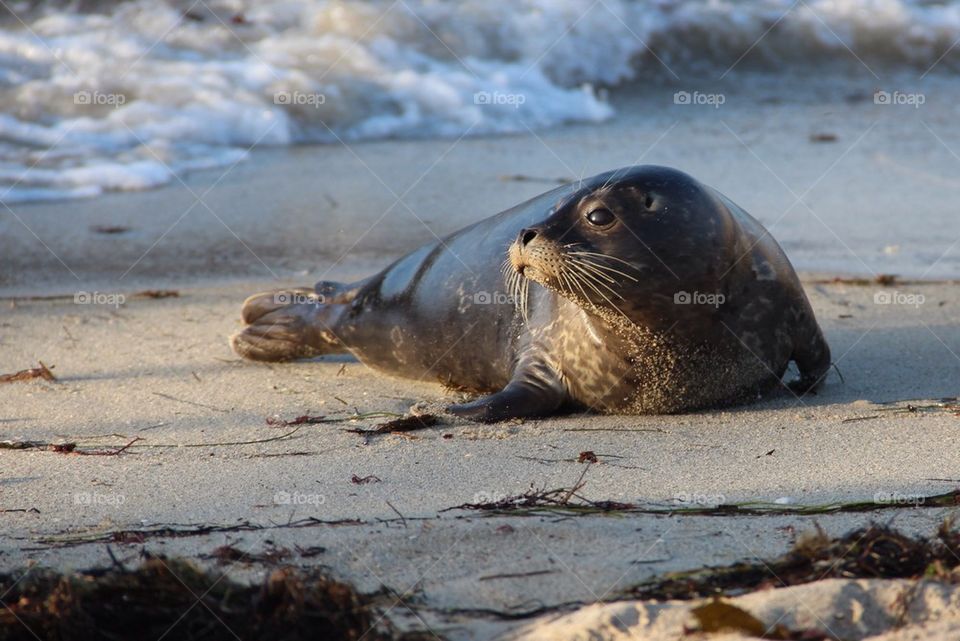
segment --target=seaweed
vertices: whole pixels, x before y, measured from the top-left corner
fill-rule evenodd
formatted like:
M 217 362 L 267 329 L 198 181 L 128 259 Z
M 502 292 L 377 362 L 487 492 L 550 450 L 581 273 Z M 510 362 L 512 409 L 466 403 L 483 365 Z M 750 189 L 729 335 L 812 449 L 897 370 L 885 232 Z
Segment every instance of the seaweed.
M 291 640 L 323 638 L 376 641 L 388 638 L 378 627 L 371 598 L 361 595 L 351 586 L 317 573 L 297 572 L 290 568 L 274 569 L 260 585 L 240 584 L 221 574 L 204 571 L 185 561 L 153 556 L 131 571 L 116 562 L 113 567 L 66 574 L 35 568 L 16 575 L 0 574 L 0 594 L 4 594 L 0 609 L 0 640 L 38 639 L 64 641 L 95 639 L 151 639 L 166 638 L 186 640 L 286 639 Z

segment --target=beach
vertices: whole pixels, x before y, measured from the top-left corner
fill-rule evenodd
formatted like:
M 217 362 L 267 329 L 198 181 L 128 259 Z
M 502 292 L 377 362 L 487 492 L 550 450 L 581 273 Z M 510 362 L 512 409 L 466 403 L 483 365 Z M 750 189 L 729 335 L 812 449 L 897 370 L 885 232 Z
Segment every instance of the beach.
M 16 206 L 4 215 L 1 364 L 5 373 L 46 363 L 58 379 L 0 385 L 5 440 L 74 444 L 101 453 L 131 446 L 116 456 L 88 456 L 35 449 L 2 450 L 2 509 L 5 525 L 0 560 L 6 569 L 39 564 L 69 569 L 110 563 L 105 541 L 122 562 L 133 563 L 143 550 L 200 560 L 226 543 L 243 550 L 323 548 L 323 554 L 294 561 L 297 566 L 320 564 L 366 591 L 388 588 L 418 604 L 390 610 L 398 625 L 433 630 L 447 638 L 494 638 L 531 624 L 489 614 L 562 611 L 604 600 L 654 575 L 779 555 L 816 525 L 837 536 L 879 519 L 908 533 L 929 536 L 953 509 L 925 506 L 918 497 L 947 493 L 959 479 L 957 418 L 939 399 L 955 396 L 960 359 L 960 304 L 949 255 L 926 272 L 912 261 L 951 245 L 949 223 L 917 225 L 889 202 L 906 199 L 935 218 L 952 216 L 949 151 L 926 133 L 920 118 L 888 117 L 870 100 L 851 101 L 828 91 L 787 107 L 770 102 L 691 114 L 675 107 L 651 118 L 652 106 L 673 93 L 663 86 L 658 93 L 624 97 L 621 118 L 609 124 L 498 138 L 367 143 L 264 151 L 229 171 L 193 174 L 180 185 L 73 202 Z M 435 384 L 380 376 L 349 358 L 267 365 L 244 362 L 231 352 L 226 339 L 239 328 L 239 303 L 252 292 L 324 279 L 358 280 L 410 248 L 547 189 L 550 181 L 636 161 L 681 166 L 723 191 L 770 227 L 802 272 L 803 284 L 834 353 L 835 369 L 818 395 L 799 399 L 784 391 L 754 406 L 673 416 L 572 416 L 497 425 L 472 424 L 446 415 L 433 428 L 401 435 L 365 436 L 348 430 L 368 429 L 421 403 L 435 413 L 454 397 Z M 574 488 L 588 499 L 652 506 L 780 501 L 783 506 L 878 500 L 903 504 L 887 512 L 754 516 L 671 515 L 487 516 L 452 507 L 520 495 L 531 489 Z M 265 569 L 241 560 L 225 568 L 233 578 L 256 579 Z M 292 420 L 299 416 L 324 416 L 341 422 L 271 427 L 267 419 Z M 150 532 L 212 525 L 226 530 L 182 538 Z M 94 225 L 129 227 L 123 234 L 97 234 Z M 877 274 L 899 274 L 900 282 L 877 284 Z M 827 132 L 837 141 L 813 142 L 810 134 Z M 840 609 L 844 595 L 817 606 Z M 947 113 L 933 112 L 923 122 L 940 122 Z M 598 463 L 577 462 L 589 450 Z
M 779 12 L 745 3 L 719 36 L 713 5 L 683 12 L 662 2 L 639 36 L 631 17 L 644 6 L 610 2 L 619 24 L 591 15 L 581 25 L 557 7 L 568 28 L 552 47 L 514 52 L 506 35 L 556 16 L 543 8 L 509 19 L 464 11 L 485 41 L 458 22 L 435 36 L 463 53 L 466 79 L 454 53 L 416 42 L 414 13 L 430 28 L 445 22 L 445 3 L 420 3 L 367 38 L 366 8 L 320 10 L 302 33 L 283 35 L 284 11 L 230 13 L 219 4 L 186 20 L 157 52 L 132 39 L 123 55 L 142 55 L 155 71 L 130 76 L 128 109 L 90 121 L 50 99 L 35 123 L 24 100 L 2 92 L 0 246 L 0 375 L 36 369 L 0 386 L 0 588 L 42 567 L 64 572 L 134 568 L 145 559 L 183 559 L 222 578 L 257 585 L 279 568 L 325 574 L 352 585 L 371 605 L 377 633 L 455 640 L 677 638 L 689 629 L 694 612 L 716 592 L 769 627 L 842 639 L 955 639 L 960 633 L 960 594 L 955 567 L 875 568 L 865 562 L 892 549 L 856 547 L 877 528 L 936 543 L 938 528 L 956 516 L 960 466 L 960 228 L 957 223 L 960 153 L 952 10 L 908 4 L 873 21 L 841 3 L 786 20 L 781 40 L 765 41 Z M 445 406 L 468 397 L 434 383 L 379 375 L 348 355 L 268 365 L 241 360 L 230 348 L 245 297 L 264 290 L 366 278 L 414 249 L 562 184 L 637 163 L 677 167 L 728 196 L 768 228 L 794 265 L 831 349 L 833 366 L 819 392 L 799 398 L 785 387 L 746 406 L 662 416 L 568 415 L 481 425 L 444 413 Z M 303 88 L 318 64 L 310 55 L 354 66 L 323 81 L 329 100 L 319 112 L 281 108 L 263 98 L 286 87 Z M 131 9 L 113 22 L 73 14 L 26 22 L 53 44 L 82 28 L 164 30 Z M 764 578 L 704 590 L 666 591 L 668 578 L 747 564 Z M 771 569 L 815 540 L 841 541 L 802 581 Z M 745 51 L 781 63 L 695 71 L 686 59 Z M 10 29 L 0 34 L 0 50 L 56 67 L 52 52 Z M 456 98 L 496 91 L 530 100 L 488 107 Z M 69 91 L 78 87 L 37 72 L 31 91 Z M 207 84 L 154 87 L 188 69 Z M 329 32 L 346 38 L 319 51 L 307 36 Z M 1 79 L 16 89 L 25 68 L 0 65 Z M 722 630 L 725 639 L 755 638 L 747 626 Z M 67 46 L 66 66 L 89 60 Z M 594 36 L 596 57 L 577 49 Z M 912 31 L 897 26 L 925 10 Z M 643 35 L 663 60 L 633 41 Z M 404 431 L 387 423 L 415 416 Z M 83 43 L 83 55 L 110 56 Z

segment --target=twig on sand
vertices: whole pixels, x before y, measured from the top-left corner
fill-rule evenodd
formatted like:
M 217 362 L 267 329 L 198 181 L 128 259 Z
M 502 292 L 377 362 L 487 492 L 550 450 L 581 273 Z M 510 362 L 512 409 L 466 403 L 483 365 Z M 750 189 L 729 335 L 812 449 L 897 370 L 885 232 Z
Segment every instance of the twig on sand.
M 278 416 L 266 417 L 266 424 L 272 427 L 282 427 L 309 424 L 338 423 L 364 419 L 390 417 L 400 417 L 401 415 L 390 412 L 369 412 L 367 413 L 358 413 L 353 415 L 342 417 L 327 417 L 323 415 L 302 415 L 290 420 L 282 419 Z
M 843 419 L 840 423 L 849 423 L 870 420 L 877 419 L 881 417 L 878 415 L 867 415 L 869 416 L 852 417 Z
M 817 505 L 793 505 L 756 501 L 711 506 L 664 504 L 645 504 L 590 500 L 581 495 L 583 473 L 574 488 L 560 488 L 549 490 L 532 488 L 525 493 L 497 500 L 462 504 L 439 511 L 444 512 L 457 510 L 476 511 L 492 515 L 504 515 L 532 516 L 553 513 L 569 515 L 612 514 L 644 514 L 682 516 L 728 516 L 793 515 L 808 515 L 842 513 L 861 513 L 881 510 L 939 508 L 960 506 L 960 489 L 928 496 L 918 496 L 908 503 L 892 501 L 875 500 Z
M 279 441 L 290 438 L 302 428 L 299 426 L 294 429 L 278 436 L 269 438 L 244 441 L 197 443 L 137 443 L 137 441 L 146 440 L 139 436 L 118 449 L 110 450 L 78 450 L 76 442 L 58 443 L 52 443 L 41 441 L 0 441 L 0 449 L 8 449 L 19 450 L 36 449 L 66 454 L 70 453 L 82 455 L 116 456 L 132 448 L 191 448 L 250 445 Z
M 153 299 L 176 298 L 180 297 L 179 291 L 175 290 L 144 290 L 142 291 L 133 293 L 130 298 L 146 298 Z
M 528 572 L 516 573 L 506 573 L 491 575 L 487 575 L 479 577 L 479 581 L 513 578 L 522 578 L 538 576 L 557 573 L 559 571 L 555 569 L 545 569 L 543 570 L 537 570 Z
M 925 413 L 948 412 L 960 417 L 960 400 L 956 397 L 945 397 L 938 400 L 922 399 L 905 399 L 901 400 L 884 402 L 878 404 L 886 406 L 876 409 L 880 412 L 889 412 L 895 414 L 910 414 Z
M 408 432 L 427 428 L 436 425 L 439 421 L 435 415 L 427 414 L 411 415 L 399 418 L 377 425 L 371 429 L 352 428 L 344 431 L 364 435 L 378 435 Z
M 302 415 L 290 420 L 285 420 L 278 417 L 266 417 L 266 425 L 273 427 L 282 427 L 309 424 L 317 424 L 327 422 L 326 417 L 322 415 L 316 416 L 306 415 Z
M 584 468 L 578 480 L 570 490 L 561 502 L 562 505 L 566 505 L 575 492 L 576 492 L 584 486 L 583 480 L 590 467 L 593 463 L 588 463 Z
M 57 381 L 56 376 L 50 371 L 54 366 L 47 367 L 42 361 L 39 361 L 39 367 L 22 370 L 15 373 L 0 375 L 0 383 L 9 383 L 34 379 L 39 378 L 49 381 Z
M 645 432 L 666 433 L 666 430 L 659 428 L 615 428 L 569 428 L 563 429 L 560 431 L 569 432 Z
M 151 392 L 155 395 L 170 400 L 181 403 L 203 408 L 212 410 L 223 413 L 228 413 L 229 410 L 205 404 L 183 399 L 177 398 L 161 392 Z
M 386 502 L 393 512 L 395 512 L 400 518 L 404 528 L 408 527 L 406 519 L 402 513 L 400 513 L 398 509 L 388 500 Z
M 118 448 L 105 450 L 101 449 L 85 450 L 87 449 L 79 449 L 76 442 L 53 443 L 41 441 L 4 441 L 0 442 L 0 449 L 27 450 L 33 449 L 58 453 L 91 456 L 118 456 L 125 452 L 142 438 L 136 437 L 126 444 Z

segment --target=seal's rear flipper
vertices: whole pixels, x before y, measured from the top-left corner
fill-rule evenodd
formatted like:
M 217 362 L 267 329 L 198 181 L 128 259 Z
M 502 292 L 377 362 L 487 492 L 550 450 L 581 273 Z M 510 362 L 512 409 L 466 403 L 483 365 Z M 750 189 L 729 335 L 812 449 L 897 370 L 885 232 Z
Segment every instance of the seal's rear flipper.
M 244 358 L 262 361 L 285 361 L 328 354 L 347 353 L 346 349 L 332 328 L 344 306 L 315 303 L 294 303 L 285 305 L 256 317 L 245 329 L 231 337 L 230 342 L 235 352 Z M 244 313 L 245 321 L 248 314 Z
M 501 391 L 468 403 L 449 406 L 447 411 L 457 416 L 485 423 L 497 422 L 515 418 L 546 416 L 555 412 L 567 401 L 567 394 L 556 371 L 545 363 L 531 359 L 522 363 L 514 373 L 514 377 Z
M 813 335 L 801 337 L 797 344 L 791 357 L 797 364 L 800 374 L 800 378 L 788 384 L 791 390 L 796 394 L 801 396 L 810 393 L 814 393 L 823 384 L 831 365 L 831 356 L 830 349 L 819 327 L 812 321 Z

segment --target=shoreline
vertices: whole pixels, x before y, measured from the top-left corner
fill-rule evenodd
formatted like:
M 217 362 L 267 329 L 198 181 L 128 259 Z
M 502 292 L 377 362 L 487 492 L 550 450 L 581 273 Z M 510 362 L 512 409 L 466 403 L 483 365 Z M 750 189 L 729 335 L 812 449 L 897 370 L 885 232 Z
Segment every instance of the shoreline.
M 0 212 L 0 295 L 85 290 L 111 291 L 268 278 L 286 281 L 327 272 L 371 273 L 424 243 L 517 204 L 550 188 L 555 179 L 569 179 L 639 162 L 672 165 L 719 189 L 766 225 L 800 272 L 857 275 L 896 274 L 905 279 L 948 279 L 960 276 L 960 240 L 949 233 L 957 182 L 942 173 L 959 162 L 951 150 L 960 149 L 960 131 L 948 126 L 960 89 L 938 78 L 922 111 L 872 104 L 873 82 L 845 83 L 827 80 L 805 87 L 804 100 L 785 102 L 791 90 L 756 81 L 753 85 L 720 84 L 727 100 L 721 109 L 673 104 L 674 85 L 630 87 L 612 95 L 618 116 L 601 125 L 570 125 L 518 135 L 438 140 L 394 140 L 253 150 L 249 159 L 228 169 L 195 172 L 169 186 L 150 191 L 106 194 L 98 199 L 14 205 Z M 98 226 L 121 233 L 97 233 Z

